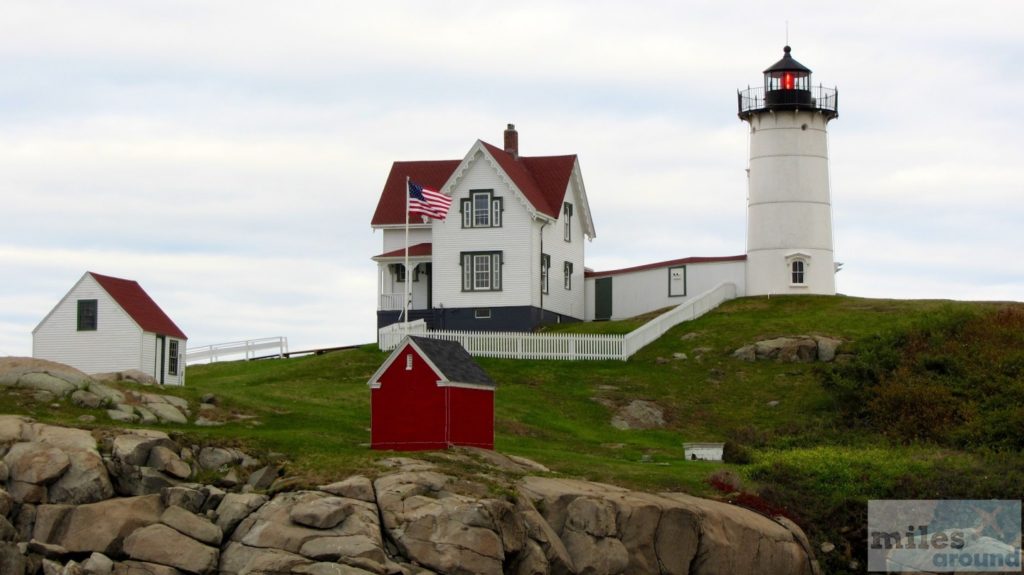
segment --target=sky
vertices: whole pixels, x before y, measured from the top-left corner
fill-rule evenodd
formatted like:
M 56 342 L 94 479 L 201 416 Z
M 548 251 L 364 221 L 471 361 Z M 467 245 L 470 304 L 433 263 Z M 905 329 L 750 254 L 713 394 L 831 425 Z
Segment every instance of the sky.
M 839 88 L 839 117 L 829 124 L 831 188 L 839 292 L 862 297 L 1024 301 L 1024 66 L 1024 3 L 1013 0 L 759 1 L 519 1 L 514 3 L 426 1 L 3 0 L 0 51 L 0 355 L 31 355 L 31 331 L 86 271 L 137 280 L 189 336 L 189 347 L 263 337 L 287 336 L 291 350 L 375 341 L 376 263 L 382 239 L 369 222 L 393 160 L 461 159 L 477 139 L 500 145 L 506 123 L 516 124 L 522 155 L 578 154 L 598 236 L 587 247 L 587 267 L 603 270 L 691 256 L 732 256 L 745 252 L 747 127 L 736 115 L 736 89 L 757 86 L 788 40 L 794 58 L 813 70 L 813 82 Z

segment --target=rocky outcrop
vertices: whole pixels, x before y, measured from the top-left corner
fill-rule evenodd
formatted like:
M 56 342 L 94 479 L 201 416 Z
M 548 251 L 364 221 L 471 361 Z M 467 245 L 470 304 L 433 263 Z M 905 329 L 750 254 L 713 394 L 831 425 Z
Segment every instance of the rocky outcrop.
M 824 336 L 790 336 L 763 340 L 740 348 L 733 352 L 733 357 L 747 361 L 769 360 L 804 363 L 817 361 L 830 362 L 834 360 L 842 340 Z
M 638 429 L 650 429 L 659 428 L 665 426 L 664 411 L 660 406 L 652 401 L 642 400 L 634 400 L 617 410 L 611 421 L 611 425 L 619 430 Z
M 27 418 L 0 415 L 0 453 L 5 457 L 0 472 L 0 573 L 14 575 L 62 574 L 107 575 L 180 575 L 290 573 L 315 575 L 427 573 L 474 574 L 764 573 L 813 574 L 816 568 L 805 536 L 791 521 L 771 519 L 736 506 L 675 493 L 650 494 L 599 483 L 528 475 L 544 467 L 524 459 L 473 450 L 446 453 L 446 458 L 484 471 L 482 479 L 459 477 L 439 471 L 432 463 L 405 458 L 387 458 L 378 477 L 355 476 L 314 489 L 275 493 L 227 492 L 215 486 L 187 482 L 190 470 L 212 466 L 233 471 L 255 465 L 252 457 L 233 449 L 208 450 L 205 457 L 192 459 L 188 453 L 204 453 L 199 447 L 182 448 L 162 431 L 130 430 L 105 440 L 99 447 L 88 432 L 39 424 Z M 107 489 L 56 488 L 77 468 L 81 478 L 93 473 Z M 100 459 L 92 468 L 80 462 L 82 452 Z M 276 477 L 282 468 L 269 465 L 265 474 Z

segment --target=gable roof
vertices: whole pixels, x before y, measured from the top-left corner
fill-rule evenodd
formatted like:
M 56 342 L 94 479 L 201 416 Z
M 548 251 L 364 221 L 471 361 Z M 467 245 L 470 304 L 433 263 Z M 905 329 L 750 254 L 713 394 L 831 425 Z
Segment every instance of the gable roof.
M 479 386 L 494 388 L 496 384 L 463 347 L 460 343 L 417 336 L 407 336 L 396 348 L 369 380 L 368 384 L 372 387 L 376 387 L 382 375 L 402 353 L 408 343 L 423 357 L 440 378 L 442 383 L 450 385 L 465 385 L 473 387 Z
M 577 162 L 577 155 L 552 156 L 516 157 L 502 149 L 485 142 L 479 141 L 535 209 L 540 213 L 556 219 L 560 216 L 562 205 Z M 371 222 L 371 226 L 401 225 L 405 223 L 405 183 L 406 177 L 419 184 L 440 190 L 465 160 L 416 161 L 394 162 L 387 179 Z
M 91 272 L 87 272 L 144 331 L 185 340 L 187 336 L 181 330 L 143 289 L 136 281 L 107 276 Z

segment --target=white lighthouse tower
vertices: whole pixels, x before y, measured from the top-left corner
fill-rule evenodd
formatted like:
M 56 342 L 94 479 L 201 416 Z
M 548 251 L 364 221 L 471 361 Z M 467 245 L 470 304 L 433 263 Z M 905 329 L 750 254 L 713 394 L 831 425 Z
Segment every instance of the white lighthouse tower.
M 811 70 L 790 57 L 791 47 L 785 46 L 783 58 L 764 71 L 764 87 L 741 90 L 738 94 L 739 117 L 750 125 L 746 291 L 746 295 L 802 294 L 836 294 L 828 162 L 827 123 L 838 116 L 837 89 L 811 85 Z

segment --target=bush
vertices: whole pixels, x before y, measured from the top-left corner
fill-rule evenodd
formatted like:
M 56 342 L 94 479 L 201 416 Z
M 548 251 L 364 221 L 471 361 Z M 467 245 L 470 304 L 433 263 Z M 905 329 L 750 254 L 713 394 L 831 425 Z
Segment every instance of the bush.
M 727 441 L 723 447 L 723 462 L 744 465 L 751 463 L 752 457 L 750 450 L 743 446 L 733 441 Z

